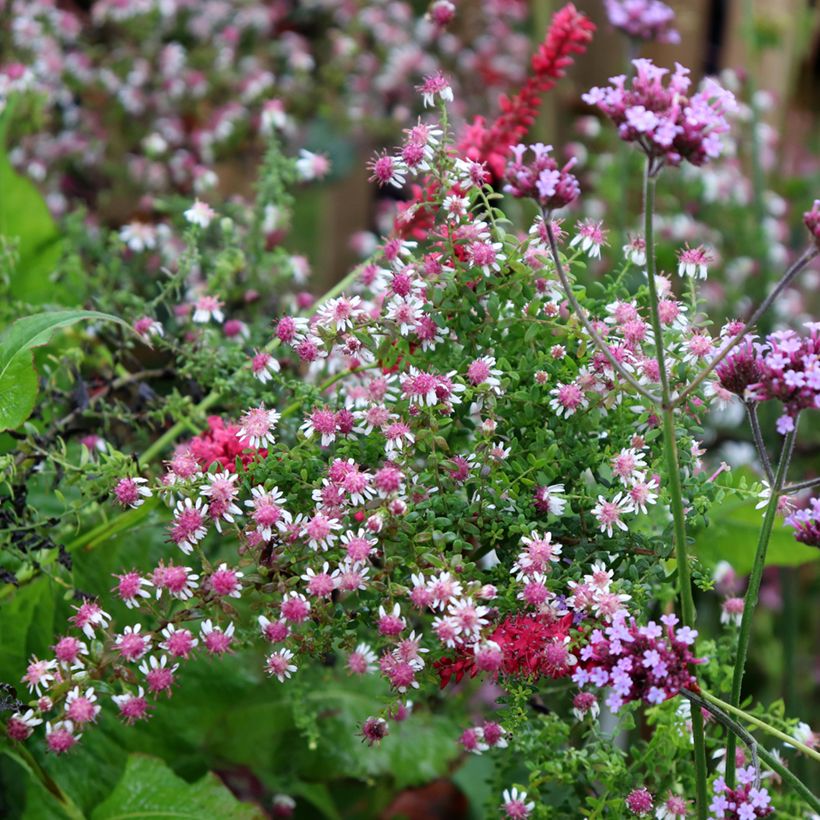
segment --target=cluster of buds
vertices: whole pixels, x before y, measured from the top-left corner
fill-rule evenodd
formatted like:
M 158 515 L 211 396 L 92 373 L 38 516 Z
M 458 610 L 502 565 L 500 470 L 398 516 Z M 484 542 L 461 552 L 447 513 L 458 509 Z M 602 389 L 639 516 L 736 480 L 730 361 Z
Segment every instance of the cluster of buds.
M 628 87 L 626 74 L 612 77 L 610 87 L 594 87 L 582 99 L 609 117 L 618 128 L 621 139 L 638 144 L 649 157 L 671 165 L 678 165 L 685 160 L 699 167 L 721 153 L 721 135 L 729 131 L 727 116 L 738 108 L 734 96 L 711 78 L 704 80 L 700 90 L 690 97 L 688 93 L 690 84 L 689 70 L 678 64 L 666 84 L 665 78 L 669 70 L 655 66 L 649 59 L 635 59 L 635 73 Z
M 525 162 L 526 145 L 518 144 L 512 150 L 512 157 L 506 166 L 504 191 L 518 198 L 532 198 L 546 211 L 561 208 L 573 202 L 580 195 L 580 188 L 577 178 L 570 172 L 576 162 L 575 158 L 570 159 L 560 170 L 555 160 L 550 154 L 552 146 L 537 143 L 528 147 L 534 158 L 529 162 Z

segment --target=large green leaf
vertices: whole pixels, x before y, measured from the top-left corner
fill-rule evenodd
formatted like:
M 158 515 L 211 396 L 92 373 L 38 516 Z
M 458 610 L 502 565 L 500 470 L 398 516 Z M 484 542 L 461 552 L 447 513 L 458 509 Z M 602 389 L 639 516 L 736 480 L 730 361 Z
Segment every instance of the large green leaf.
M 66 293 L 64 288 L 56 288 L 50 277 L 59 262 L 62 246 L 62 238 L 40 193 L 32 182 L 16 173 L 8 158 L 5 146 L 5 132 L 10 121 L 13 106 L 9 104 L 0 120 L 0 234 L 18 242 L 19 261 L 10 283 L 10 292 L 12 297 L 32 303 L 55 302 L 65 302 Z
M 711 566 L 722 560 L 728 561 L 738 573 L 745 574 L 751 570 L 763 520 L 763 510 L 755 510 L 755 500 L 743 500 L 736 497 L 730 497 L 710 510 L 710 525 L 698 533 L 694 544 L 700 558 Z M 795 541 L 793 529 L 787 527 L 779 517 L 775 523 L 768 546 L 766 565 L 795 566 L 819 559 L 820 551 Z
M 92 820 L 123 820 L 127 818 L 139 818 L 143 820 L 172 817 L 199 820 L 203 818 L 220 818 L 226 820 L 251 820 L 265 817 L 264 813 L 256 807 L 238 801 L 217 777 L 210 772 L 195 783 L 188 783 L 175 775 L 160 759 L 140 754 L 131 754 L 128 759 L 123 776 L 110 795 L 94 809 L 91 815 Z
M 33 362 L 33 348 L 47 344 L 55 330 L 69 326 L 83 319 L 91 319 L 99 321 L 114 321 L 128 328 L 127 324 L 117 317 L 96 311 L 82 310 L 64 310 L 37 314 L 17 320 L 0 335 L 0 431 L 17 427 L 25 421 L 32 412 L 37 394 L 37 377 Z

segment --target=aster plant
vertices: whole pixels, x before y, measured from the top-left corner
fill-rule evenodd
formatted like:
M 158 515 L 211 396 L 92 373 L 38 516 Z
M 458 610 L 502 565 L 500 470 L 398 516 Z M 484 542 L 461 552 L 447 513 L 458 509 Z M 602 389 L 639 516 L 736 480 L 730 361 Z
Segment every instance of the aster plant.
M 219 762 L 223 747 L 237 747 L 251 768 L 257 753 L 244 738 L 257 722 L 290 720 L 280 736 L 294 745 L 263 778 L 274 816 L 288 816 L 297 797 L 326 808 L 316 767 L 364 780 L 387 771 L 399 781 L 408 756 L 435 758 L 442 766 L 401 782 L 415 784 L 474 754 L 493 759 L 488 817 L 625 816 L 748 818 L 820 808 L 818 800 L 795 772 L 795 751 L 816 767 L 815 738 L 795 736 L 796 720 L 740 704 L 747 651 L 769 540 L 784 499 L 817 483 L 787 481 L 800 421 L 820 408 L 820 331 L 817 324 L 755 336 L 760 317 L 818 254 L 818 205 L 806 213 L 807 246 L 749 318 L 713 329 L 693 288 L 707 275 L 708 253 L 682 249 L 677 278 L 657 270 L 655 240 L 655 188 L 683 165 L 700 169 L 720 156 L 736 105 L 732 94 L 711 78 L 692 91 L 688 72 L 636 59 L 633 72 L 583 96 L 644 159 L 643 227 L 613 261 L 604 225 L 569 217 L 585 194 L 574 163 L 546 144 L 520 144 L 541 94 L 588 44 L 594 26 L 571 5 L 559 11 L 519 96 L 506 100 L 496 121 L 452 126 L 453 87 L 446 74 L 434 70 L 416 88 L 427 114 L 368 164 L 375 185 L 410 191 L 373 251 L 323 297 L 311 297 L 276 232 L 288 223 L 294 186 L 327 169 L 315 156 L 286 157 L 272 140 L 253 203 L 180 203 L 163 239 L 162 274 L 146 282 L 149 299 L 107 288 L 96 298 L 92 333 L 74 328 L 67 354 L 37 357 L 45 400 L 13 426 L 14 450 L 3 457 L 8 541 L 4 596 L 23 607 L 32 588 L 66 593 L 50 610 L 53 627 L 9 680 L 6 746 L 70 816 L 76 807 L 60 773 L 101 737 L 137 737 L 136 747 L 165 742 L 176 715 Z M 722 488 L 704 467 L 701 410 L 715 394 L 744 404 L 768 483 L 753 571 L 718 638 L 701 635 L 693 588 L 711 586 L 688 535 L 707 521 Z M 94 262 L 109 285 L 142 262 L 133 240 L 115 233 L 96 246 L 77 244 L 76 258 Z M 756 410 L 765 402 L 780 403 L 780 457 L 770 460 Z M 206 720 L 197 713 L 220 688 L 253 708 Z M 799 541 L 817 546 L 817 502 L 789 516 Z M 89 373 L 108 368 L 116 375 L 76 403 Z M 28 317 L 0 338 L 5 364 Z M 29 374 L 32 347 L 50 341 L 40 333 L 14 365 Z M 582 284 L 599 259 L 607 270 L 597 283 Z M 791 746 L 788 759 L 767 745 L 772 737 Z M 422 746 L 434 729 L 447 751 Z

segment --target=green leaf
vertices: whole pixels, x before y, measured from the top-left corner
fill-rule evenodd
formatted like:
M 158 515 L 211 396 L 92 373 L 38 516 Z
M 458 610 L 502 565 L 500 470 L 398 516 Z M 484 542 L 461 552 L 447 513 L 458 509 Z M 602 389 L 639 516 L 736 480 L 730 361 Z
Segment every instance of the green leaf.
M 730 496 L 726 501 L 712 508 L 709 515 L 710 524 L 698 534 L 695 540 L 695 548 L 700 559 L 713 566 L 720 560 L 727 560 L 739 574 L 747 574 L 752 568 L 759 535 L 763 520 L 763 510 L 755 510 L 755 500 L 743 500 Z M 820 550 L 809 547 L 795 540 L 793 530 L 777 518 L 769 542 L 766 560 L 766 566 L 797 566 L 820 558 Z
M 188 783 L 175 775 L 160 759 L 140 754 L 131 754 L 128 759 L 122 778 L 107 799 L 97 806 L 91 814 L 91 820 L 122 820 L 129 818 L 144 820 L 173 817 L 195 820 L 206 817 L 217 817 L 225 819 L 250 820 L 266 816 L 258 808 L 238 801 L 213 773 L 209 773 L 195 783 Z
M 9 160 L 5 148 L 5 131 L 11 118 L 12 105 L 10 103 L 0 121 L 0 234 L 18 240 L 19 262 L 10 283 L 11 297 L 33 303 L 64 301 L 66 294 L 63 288 L 56 289 L 50 277 L 60 260 L 63 240 L 40 193 L 32 182 L 16 173 Z
M 32 349 L 47 344 L 55 330 L 69 326 L 83 319 L 94 319 L 100 321 L 114 321 L 128 329 L 128 325 L 117 317 L 96 311 L 82 310 L 65 310 L 37 314 L 19 319 L 7 328 L 0 336 L 0 431 L 18 427 L 27 419 L 33 410 L 38 388 L 37 375 L 34 367 Z

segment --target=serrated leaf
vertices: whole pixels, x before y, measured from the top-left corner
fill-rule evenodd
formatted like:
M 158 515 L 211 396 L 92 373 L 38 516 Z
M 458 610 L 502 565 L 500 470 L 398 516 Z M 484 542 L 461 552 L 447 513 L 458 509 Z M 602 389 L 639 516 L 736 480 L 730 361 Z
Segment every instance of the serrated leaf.
M 125 818 L 139 818 L 143 820 L 156 820 L 167 817 L 198 819 L 205 817 L 215 817 L 240 820 L 253 820 L 266 816 L 259 808 L 238 801 L 213 773 L 209 773 L 195 783 L 188 783 L 177 776 L 160 759 L 140 754 L 131 754 L 128 759 L 123 776 L 110 795 L 93 810 L 91 820 L 121 820 Z
M 14 429 L 24 423 L 33 410 L 38 388 L 37 376 L 34 366 L 32 349 L 48 343 L 54 331 L 71 325 L 83 319 L 94 319 L 100 321 L 115 321 L 130 330 L 127 324 L 117 317 L 96 311 L 82 310 L 66 310 L 41 313 L 19 319 L 9 326 L 0 336 L 0 430 Z

